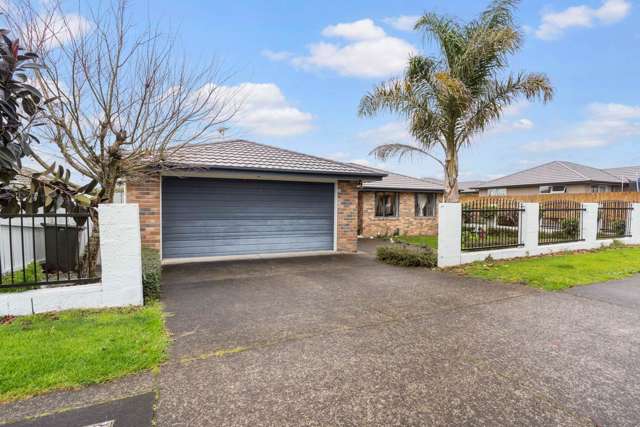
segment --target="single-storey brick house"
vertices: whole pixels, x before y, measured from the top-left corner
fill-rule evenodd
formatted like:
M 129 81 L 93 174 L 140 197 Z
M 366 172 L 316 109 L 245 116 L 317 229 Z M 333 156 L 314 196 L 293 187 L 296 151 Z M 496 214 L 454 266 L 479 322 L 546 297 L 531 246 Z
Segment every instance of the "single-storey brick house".
M 168 156 L 160 172 L 137 182 L 126 182 L 125 199 L 127 203 L 137 203 L 140 208 L 143 244 L 160 250 L 164 262 L 216 259 L 220 257 L 284 253 L 327 251 L 355 252 L 357 248 L 358 192 L 360 185 L 382 179 L 386 173 L 355 165 L 343 163 L 243 140 L 232 140 L 184 147 Z
M 364 182 L 361 186 L 358 198 L 358 233 L 365 237 L 390 236 L 396 234 L 421 235 L 437 235 L 437 226 L 438 205 L 442 200 L 444 191 L 442 182 L 434 179 L 425 178 L 421 179 L 367 167 L 373 172 L 388 174 L 380 180 Z

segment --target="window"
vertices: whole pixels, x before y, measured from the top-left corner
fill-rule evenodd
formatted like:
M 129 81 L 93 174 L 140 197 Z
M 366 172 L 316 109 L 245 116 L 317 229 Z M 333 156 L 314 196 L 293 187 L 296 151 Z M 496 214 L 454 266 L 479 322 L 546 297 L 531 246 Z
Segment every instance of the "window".
M 437 194 L 433 193 L 415 193 L 415 216 L 420 217 L 432 217 L 436 216 Z
M 567 187 L 563 185 L 553 185 L 551 186 L 540 186 L 539 189 L 539 193 L 544 194 L 565 193 L 567 192 Z
M 600 193 L 607 192 L 608 188 L 606 185 L 593 185 L 591 189 L 592 189 L 592 193 Z
M 393 217 L 397 216 L 398 210 L 398 200 L 397 193 L 385 192 L 375 192 L 375 217 Z
M 488 195 L 491 196 L 506 196 L 507 194 L 507 189 L 505 188 L 492 188 L 488 190 Z

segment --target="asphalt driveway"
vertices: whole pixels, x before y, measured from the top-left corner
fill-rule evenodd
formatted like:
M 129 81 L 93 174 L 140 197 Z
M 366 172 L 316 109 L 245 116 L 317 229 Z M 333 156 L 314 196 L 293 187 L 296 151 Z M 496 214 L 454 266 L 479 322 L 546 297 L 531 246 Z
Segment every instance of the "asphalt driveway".
M 173 266 L 164 271 L 163 283 L 168 325 L 174 337 L 171 358 L 156 375 L 146 374 L 79 391 L 75 400 L 61 392 L 0 409 L 0 425 L 4 409 L 25 415 L 53 409 L 47 399 L 57 401 L 59 406 L 86 406 L 91 394 L 117 396 L 155 391 L 157 397 L 155 417 L 158 426 L 267 425 L 640 425 L 640 309 L 597 295 L 562 293 L 544 293 L 518 285 L 495 284 L 422 269 L 398 268 L 380 264 L 371 255 L 373 244 L 365 241 L 363 254 Z

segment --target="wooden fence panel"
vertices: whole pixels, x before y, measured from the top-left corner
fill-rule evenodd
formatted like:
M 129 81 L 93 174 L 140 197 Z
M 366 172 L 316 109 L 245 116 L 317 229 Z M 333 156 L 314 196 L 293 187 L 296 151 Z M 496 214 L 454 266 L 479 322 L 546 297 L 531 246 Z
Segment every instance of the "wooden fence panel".
M 462 195 L 459 200 L 463 203 L 480 199 L 485 200 L 489 199 L 496 200 L 516 200 L 521 202 L 536 203 L 542 203 L 555 200 L 570 200 L 581 203 L 596 203 L 613 200 L 635 203 L 640 203 L 640 192 L 605 192 L 601 193 L 570 193 L 548 194 L 525 195 L 503 196 L 489 196 L 467 195 Z

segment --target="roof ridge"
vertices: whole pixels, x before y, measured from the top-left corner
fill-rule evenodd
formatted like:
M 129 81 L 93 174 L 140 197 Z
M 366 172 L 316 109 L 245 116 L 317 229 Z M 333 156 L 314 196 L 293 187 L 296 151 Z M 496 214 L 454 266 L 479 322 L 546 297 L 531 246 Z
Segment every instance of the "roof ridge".
M 576 174 L 582 178 L 586 180 L 590 180 L 590 178 L 574 169 L 575 168 L 571 168 L 568 164 L 572 164 L 571 162 L 563 161 L 557 161 L 557 163 L 561 165 L 570 171 Z M 586 165 L 581 165 L 582 166 L 584 166 L 591 167 Z M 594 168 L 592 169 L 596 169 L 598 168 Z

